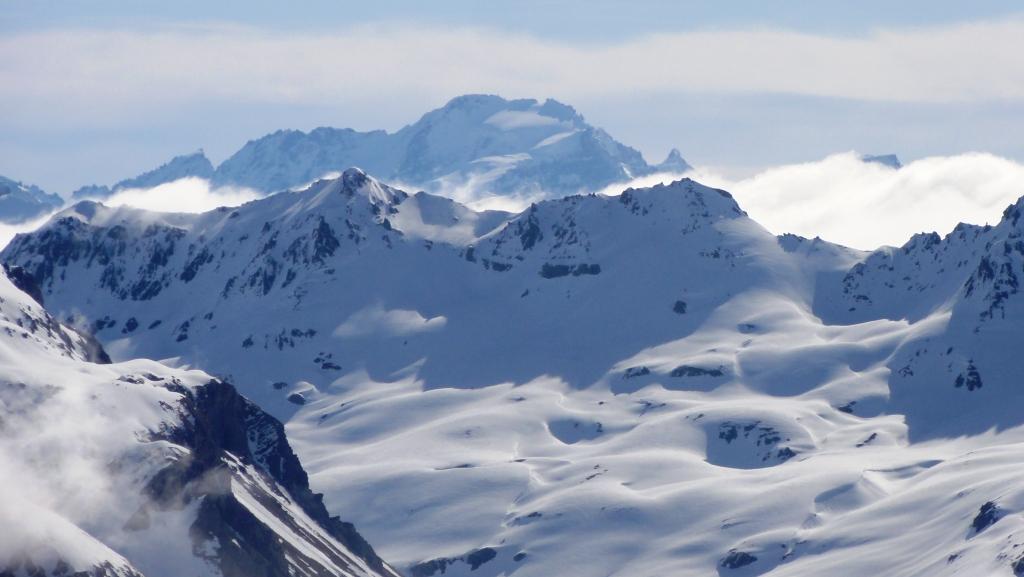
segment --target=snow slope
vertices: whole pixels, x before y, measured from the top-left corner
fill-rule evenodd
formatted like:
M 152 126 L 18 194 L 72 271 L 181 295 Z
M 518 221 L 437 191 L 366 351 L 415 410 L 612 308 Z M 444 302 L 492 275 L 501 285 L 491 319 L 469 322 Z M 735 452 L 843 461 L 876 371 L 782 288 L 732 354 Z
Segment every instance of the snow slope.
M 309 490 L 306 475 L 285 439 L 282 425 L 238 394 L 234 388 L 199 371 L 174 369 L 147 359 L 111 364 L 91 340 L 57 323 L 29 296 L 0 274 L 0 481 L 4 488 L 0 504 L 0 575 L 83 575 L 112 577 L 228 575 L 395 575 L 351 527 L 328 515 L 318 497 Z M 31 291 L 27 277 L 12 268 L 10 276 Z
M 528 197 L 543 193 L 557 196 L 595 189 L 655 172 L 685 173 L 690 167 L 675 149 L 662 164 L 648 165 L 639 152 L 615 141 L 609 134 L 588 124 L 572 107 L 550 99 L 542 102 L 530 99 L 508 100 L 492 95 L 465 95 L 453 99 L 441 108 L 428 112 L 418 121 L 394 133 L 320 127 L 308 133 L 296 130 L 281 130 L 249 142 L 215 169 L 201 152 L 176 158 L 158 169 L 110 187 L 87 186 L 74 193 L 75 199 L 102 199 L 124 188 L 149 188 L 189 176 L 211 180 L 213 187 L 236 186 L 268 193 L 301 186 L 356 165 L 391 181 L 402 182 L 416 189 L 472 192 Z
M 1024 574 L 1024 494 L 1015 481 L 1024 446 L 1019 387 L 1022 307 L 1017 280 L 1024 271 L 1022 203 L 1009 207 L 997 227 L 961 226 L 945 238 L 922 234 L 901 248 L 864 253 L 794 236 L 775 237 L 749 218 L 727 193 L 686 180 L 611 196 L 583 195 L 537 203 L 520 214 L 481 213 L 427 193 L 410 195 L 353 169 L 298 191 L 200 215 L 159 214 L 83 202 L 61 213 L 39 231 L 18 237 L 3 253 L 3 261 L 25 267 L 61 318 L 92 327 L 114 357 L 179 357 L 240 383 L 246 395 L 286 422 L 289 436 L 330 508 L 347 511 L 382 554 L 412 575 L 887 575 Z

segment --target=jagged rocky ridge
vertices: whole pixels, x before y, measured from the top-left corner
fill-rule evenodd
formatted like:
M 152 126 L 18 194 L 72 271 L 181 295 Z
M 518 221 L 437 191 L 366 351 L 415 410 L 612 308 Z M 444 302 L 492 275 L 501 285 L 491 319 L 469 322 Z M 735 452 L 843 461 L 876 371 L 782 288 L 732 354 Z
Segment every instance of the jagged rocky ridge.
M 187 177 L 208 178 L 215 187 L 228 186 L 243 187 L 266 193 L 300 186 L 358 164 L 376 175 L 420 189 L 431 191 L 470 187 L 501 195 L 530 195 L 541 192 L 557 196 L 595 189 L 655 172 L 682 173 L 691 168 L 675 148 L 663 163 L 649 166 L 639 152 L 616 141 L 604 131 L 590 125 L 572 107 L 550 99 L 542 102 L 530 99 L 508 100 L 492 95 L 464 95 L 452 100 L 395 133 L 321 127 L 307 133 L 297 130 L 282 130 L 248 142 L 215 169 L 202 152 L 175 158 L 159 168 L 135 178 L 122 181 L 110 187 L 89 185 L 73 193 L 75 199 L 101 199 L 125 188 L 147 188 Z
M 0 548 L 0 575 L 126 577 L 170 575 L 275 576 L 397 575 L 350 525 L 329 515 L 319 496 L 309 489 L 307 476 L 289 445 L 282 424 L 237 393 L 233 386 L 198 371 L 176 370 L 145 360 L 112 364 L 93 340 L 58 323 L 19 287 L 38 293 L 25 272 L 11 266 L 0 278 L 0 452 L 5 466 L 0 478 L 6 488 L 0 511 L 4 534 Z
M 213 177 L 215 170 L 203 151 L 201 150 L 192 153 L 175 157 L 166 163 L 157 168 L 134 177 L 122 180 L 111 186 L 99 185 L 90 185 L 84 186 L 74 191 L 71 196 L 73 200 L 78 200 L 90 198 L 106 198 L 120 191 L 128 189 L 152 188 L 157 186 L 184 178 L 194 178 L 209 179 Z
M 410 195 L 353 170 L 303 190 L 201 215 L 160 215 L 84 202 L 66 210 L 37 232 L 17 238 L 2 255 L 5 262 L 26 269 L 61 316 L 95 329 L 113 356 L 181 357 L 244 384 L 246 394 L 288 423 L 290 437 L 330 507 L 347 511 L 383 554 L 418 575 L 550 575 L 634 574 L 815 575 L 841 567 L 850 576 L 1020 572 L 1024 494 L 1009 481 L 1024 450 L 1016 358 L 1020 345 L 1021 204 L 1010 207 L 995 227 L 962 226 L 946 237 L 922 234 L 901 248 L 864 253 L 794 236 L 775 237 L 747 217 L 729 194 L 686 180 L 614 196 L 582 195 L 537 203 L 519 214 L 477 212 L 426 192 Z
M 46 192 L 34 185 L 28 185 L 0 176 L 0 222 L 15 223 L 26 221 L 45 215 L 55 210 L 63 205 L 63 199 L 58 195 Z

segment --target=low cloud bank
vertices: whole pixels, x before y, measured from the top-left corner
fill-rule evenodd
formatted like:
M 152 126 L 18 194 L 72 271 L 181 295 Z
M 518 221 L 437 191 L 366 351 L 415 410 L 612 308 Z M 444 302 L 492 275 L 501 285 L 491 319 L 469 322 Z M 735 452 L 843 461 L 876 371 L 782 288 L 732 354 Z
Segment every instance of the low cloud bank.
M 989 153 L 968 153 L 954 156 L 926 158 L 914 161 L 898 169 L 875 162 L 866 162 L 854 151 L 829 156 L 819 161 L 773 167 L 746 178 L 731 178 L 711 169 L 698 168 L 683 174 L 658 174 L 607 187 L 600 193 L 614 195 L 629 187 L 639 188 L 689 177 L 703 184 L 729 191 L 752 218 L 776 234 L 792 233 L 807 237 L 817 237 L 853 248 L 871 250 L 884 245 L 901 246 L 915 233 L 935 231 L 944 236 L 959 223 L 994 224 L 1000 220 L 1003 210 L 1024 195 L 1024 165 Z
M 883 245 L 902 246 L 914 233 L 934 231 L 944 235 L 960 223 L 997 224 L 1005 207 L 1024 195 L 1024 165 L 986 152 L 918 159 L 898 169 L 875 162 L 866 162 L 854 151 L 829 156 L 817 161 L 769 168 L 746 178 L 732 178 L 711 169 L 698 168 L 684 174 L 660 173 L 609 186 L 597 192 L 614 196 L 629 187 L 640 188 L 668 182 L 687 176 L 704 184 L 729 191 L 752 218 L 776 234 L 792 233 L 808 237 L 818 237 L 853 248 L 871 250 Z M 186 178 L 148 189 L 125 189 L 101 202 L 110 206 L 126 205 L 153 211 L 198 213 L 224 206 L 236 206 L 259 198 L 263 195 L 250 189 L 231 187 L 211 188 L 209 181 L 197 178 Z M 517 212 L 549 196 L 535 189 L 514 195 L 495 195 L 488 190 L 491 174 L 444 181 L 438 193 L 480 210 L 495 209 Z M 16 225 L 0 224 L 0 247 L 5 246 L 16 233 L 32 231 L 47 220 L 50 215 Z M 398 187 L 412 192 L 416 188 L 394 183 Z
M 382 97 L 444 98 L 452 94 L 483 91 L 513 94 L 550 94 L 569 99 L 639 93 L 759 93 L 792 94 L 880 101 L 923 102 L 977 101 L 1022 98 L 1024 90 L 1019 54 L 1024 48 L 1024 19 L 1007 18 L 969 23 L 882 29 L 858 36 L 809 34 L 785 29 L 719 29 L 643 35 L 619 42 L 587 43 L 557 41 L 485 28 L 416 26 L 388 24 L 336 28 L 321 34 L 282 34 L 280 30 L 211 24 L 151 29 L 43 29 L 0 37 L 0 57 L 7 78 L 18 78 L 18 89 L 0 93 L 0 106 L 51 122 L 88 116 L 105 120 L 136 111 L 161 111 L 190 102 L 268 102 L 286 105 L 378 105 Z M 666 54 L 701 54 L 673 64 L 660 57 Z M 498 119 L 505 122 L 536 122 L 521 116 Z M 815 57 L 801 59 L 801 67 L 791 66 L 795 55 Z M 351 90 L 351 78 L 361 79 L 361 90 Z M 338 54 L 360 54 L 360 58 L 337 59 Z M 474 47 L 468 58 L 464 47 Z
M 111 207 L 125 205 L 148 210 L 163 212 L 175 212 L 198 213 L 209 211 L 221 206 L 237 206 L 261 197 L 259 193 L 249 189 L 234 187 L 211 188 L 209 181 L 199 178 L 189 177 L 146 189 L 126 189 L 117 191 L 114 195 L 100 202 Z
M 960 222 L 997 224 L 1004 209 L 1024 194 L 1024 165 L 988 153 L 974 153 L 916 160 L 899 169 L 861 160 L 858 154 L 850 152 L 830 156 L 820 161 L 772 168 L 748 178 L 735 180 L 697 169 L 687 175 L 705 184 L 730 191 L 750 216 L 776 234 L 788 232 L 810 237 L 819 236 L 827 240 L 855 248 L 869 250 L 884 245 L 902 246 L 914 233 L 935 231 L 945 236 Z

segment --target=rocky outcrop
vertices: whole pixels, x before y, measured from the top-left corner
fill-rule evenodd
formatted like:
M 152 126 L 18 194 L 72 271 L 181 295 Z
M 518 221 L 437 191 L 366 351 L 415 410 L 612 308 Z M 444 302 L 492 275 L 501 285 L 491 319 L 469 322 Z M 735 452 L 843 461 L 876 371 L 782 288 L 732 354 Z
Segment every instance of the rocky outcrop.
M 181 425 L 154 433 L 154 440 L 164 440 L 190 448 L 190 453 L 159 472 L 146 486 L 155 507 L 174 508 L 201 499 L 198 515 L 191 529 L 196 555 L 202 555 L 207 542 L 216 542 L 219 553 L 213 558 L 225 577 L 279 576 L 304 575 L 316 577 L 337 575 L 339 567 L 353 575 L 364 575 L 366 567 L 380 575 L 395 575 L 354 527 L 329 514 L 320 495 L 311 492 L 307 476 L 285 437 L 283 425 L 239 394 L 231 384 L 216 380 L 192 390 L 171 383 L 166 386 L 183 395 L 180 407 Z M 283 536 L 260 515 L 272 514 L 275 522 L 287 527 L 288 535 Z M 136 518 L 144 520 L 149 512 L 140 510 Z M 309 547 L 316 549 L 316 556 L 309 555 Z

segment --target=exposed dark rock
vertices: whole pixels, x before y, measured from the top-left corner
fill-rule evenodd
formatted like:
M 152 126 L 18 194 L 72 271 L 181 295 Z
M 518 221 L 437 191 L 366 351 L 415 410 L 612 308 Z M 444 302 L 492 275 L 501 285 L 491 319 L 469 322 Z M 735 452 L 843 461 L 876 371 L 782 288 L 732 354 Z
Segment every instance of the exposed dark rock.
M 99 341 L 92 335 L 86 332 L 78 332 L 82 340 L 81 346 L 85 354 L 85 360 L 98 364 L 111 364 L 112 360 Z
M 441 558 L 423 562 L 416 565 L 410 568 L 410 573 L 412 577 L 430 577 L 438 573 L 444 574 L 451 565 L 458 562 L 463 562 L 470 566 L 470 570 L 474 571 L 484 564 L 494 559 L 497 555 L 497 551 L 488 547 L 484 547 L 470 552 L 462 556 L 453 558 Z M 522 559 L 515 559 L 518 561 Z
M 495 558 L 497 553 L 493 548 L 483 548 L 475 551 L 466 556 L 466 562 L 470 564 L 471 570 L 476 570 L 483 564 Z
M 725 375 L 722 367 L 711 369 L 687 365 L 680 365 L 670 372 L 670 377 L 695 377 L 702 376 L 721 377 Z
M 856 448 L 861 448 L 873 442 L 877 438 L 878 434 L 875 432 L 873 432 L 864 440 L 856 444 Z
M 532 205 L 529 210 L 526 218 L 517 220 L 515 224 L 516 228 L 516 235 L 520 238 L 522 250 L 531 250 L 539 241 L 543 239 L 543 235 L 537 220 L 537 205 Z
M 732 550 L 721 560 L 720 565 L 725 568 L 732 569 L 740 568 L 751 564 L 757 561 L 757 557 L 749 553 L 741 551 Z
M 788 447 L 784 447 L 779 449 L 776 455 L 776 459 L 781 463 L 789 460 L 797 455 L 795 451 Z
M 180 279 L 187 283 L 194 279 L 200 268 L 205 264 L 212 262 L 213 256 L 209 251 L 208 247 L 204 247 L 186 266 L 180 275 Z
M 46 577 L 50 575 L 64 577 L 145 577 L 132 567 L 116 567 L 107 561 L 91 567 L 71 567 L 66 561 L 59 559 L 54 563 L 52 572 L 48 572 L 45 568 L 38 565 L 27 556 L 17 556 L 11 560 L 7 566 L 0 569 L 0 577 Z
M 310 490 L 307 476 L 286 439 L 283 425 L 242 396 L 229 384 L 215 380 L 193 391 L 173 382 L 167 387 L 184 395 L 179 408 L 183 416 L 180 427 L 155 433 L 154 438 L 163 439 L 191 448 L 191 454 L 160 471 L 149 483 L 147 492 L 156 507 L 179 507 L 199 497 L 203 497 L 198 517 L 190 530 L 198 545 L 212 539 L 220 544 L 217 562 L 226 577 L 289 576 L 289 565 L 298 562 L 311 569 L 310 575 L 333 575 L 325 567 L 278 537 L 235 498 L 230 489 L 232 477 L 240 474 L 231 462 L 254 466 L 258 473 L 287 491 L 290 498 L 317 524 L 375 570 L 383 574 L 391 571 L 351 525 L 329 515 L 320 496 Z M 270 495 L 260 495 L 255 487 L 249 487 L 261 504 L 298 534 L 317 540 L 290 517 Z M 319 550 L 338 566 L 351 566 L 352 562 L 342 551 L 322 545 Z
M 23 267 L 4 263 L 3 268 L 10 281 L 20 290 L 28 295 L 39 304 L 43 306 L 43 296 L 41 288 L 39 284 L 33 276 Z
M 980 533 L 1000 520 L 1004 516 L 1003 512 L 994 502 L 990 501 L 983 504 L 980 508 L 978 513 L 973 520 L 971 526 L 974 534 Z
M 1024 556 L 1020 556 L 1011 566 L 1011 570 L 1012 569 L 1016 577 L 1024 577 Z
M 649 368 L 645 366 L 639 366 L 635 367 L 628 367 L 624 373 L 623 378 L 628 379 L 649 375 L 651 372 Z
M 124 327 L 122 329 L 122 334 L 128 334 L 134 332 L 138 328 L 139 324 L 135 317 L 132 317 L 126 320 Z
M 550 279 L 568 276 L 597 275 L 601 273 L 601 268 L 599 264 L 587 264 L 569 265 L 544 263 L 540 272 L 541 277 Z
M 784 438 L 783 434 L 773 427 L 763 424 L 759 421 L 755 421 L 746 423 L 729 421 L 725 421 L 719 425 L 718 438 L 729 444 L 741 438 L 753 441 L 755 446 L 762 448 L 760 454 L 762 462 L 767 462 L 772 459 L 782 463 L 798 455 L 799 454 L 791 448 L 780 444 L 791 440 L 788 438 Z
M 314 246 L 313 261 L 319 263 L 323 263 L 325 259 L 333 255 L 335 251 L 340 245 L 333 231 L 326 221 L 321 217 L 317 228 L 313 234 Z
M 973 363 L 973 361 L 969 361 L 965 371 L 957 376 L 954 384 L 956 388 L 966 387 L 968 391 L 973 391 L 982 388 L 983 384 L 979 372 Z

